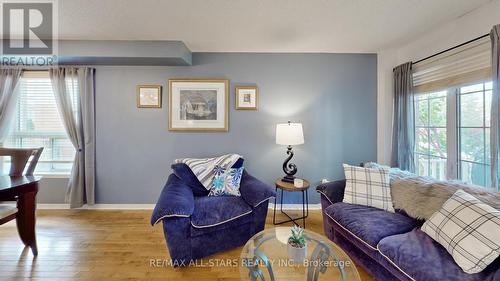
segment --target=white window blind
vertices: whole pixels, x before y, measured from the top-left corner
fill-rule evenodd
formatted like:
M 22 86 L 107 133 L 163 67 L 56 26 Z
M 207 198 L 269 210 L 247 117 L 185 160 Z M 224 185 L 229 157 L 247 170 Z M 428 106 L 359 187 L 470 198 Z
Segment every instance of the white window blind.
M 9 135 L 3 145 L 4 147 L 23 148 L 28 148 L 45 147 L 35 171 L 38 174 L 69 174 L 71 170 L 72 165 L 75 154 L 75 150 L 68 137 L 63 126 L 62 120 L 58 111 L 48 72 L 42 71 L 24 72 L 19 84 L 19 96 L 15 115 L 15 119 Z M 74 81 L 68 81 L 68 90 L 75 92 Z M 5 159 L 6 165 L 3 166 L 4 173 L 9 167 L 8 159 Z
M 489 37 L 486 37 L 454 49 L 427 60 L 417 63 L 413 65 L 413 82 L 416 92 L 428 92 L 437 91 L 465 84 L 491 80 L 491 45 Z

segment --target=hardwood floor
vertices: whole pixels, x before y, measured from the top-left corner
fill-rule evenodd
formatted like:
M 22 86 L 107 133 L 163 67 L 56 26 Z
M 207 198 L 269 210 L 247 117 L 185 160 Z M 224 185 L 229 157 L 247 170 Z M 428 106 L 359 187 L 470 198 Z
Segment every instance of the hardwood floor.
M 115 210 L 37 210 L 37 239 L 39 255 L 34 259 L 28 248 L 24 248 L 18 236 L 15 221 L 0 226 L 0 280 L 22 280 L 26 279 L 47 280 L 192 280 L 198 281 L 213 280 L 239 280 L 239 267 L 196 267 L 178 268 L 149 266 L 152 259 L 169 259 L 160 223 L 153 228 L 149 224 L 151 211 Z M 321 211 L 312 211 L 307 221 L 307 228 L 323 235 Z M 212 256 L 212 258 L 237 259 L 242 247 Z M 363 281 L 373 280 L 366 272 L 358 268 Z M 272 214 L 269 212 L 265 227 L 272 227 Z

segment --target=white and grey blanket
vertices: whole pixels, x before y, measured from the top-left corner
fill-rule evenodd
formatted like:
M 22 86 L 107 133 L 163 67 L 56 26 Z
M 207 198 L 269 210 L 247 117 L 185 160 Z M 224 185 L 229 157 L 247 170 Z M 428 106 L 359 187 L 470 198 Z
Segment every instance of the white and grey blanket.
M 386 167 L 389 168 L 390 183 L 392 200 L 394 208 L 403 210 L 410 216 L 417 219 L 428 219 L 436 212 L 440 210 L 443 205 L 457 190 L 461 189 L 473 196 L 484 203 L 500 211 L 500 193 L 492 189 L 471 185 L 455 180 L 441 181 L 428 177 L 420 176 L 395 168 L 390 168 L 386 166 L 371 162 L 364 164 L 365 167 L 372 168 Z
M 208 190 L 211 188 L 213 180 L 215 174 L 214 170 L 215 166 L 219 166 L 226 169 L 231 168 L 237 161 L 241 156 L 237 154 L 227 154 L 218 157 L 208 158 L 187 158 L 175 159 L 173 163 L 183 163 L 187 164 L 192 171 L 203 186 Z

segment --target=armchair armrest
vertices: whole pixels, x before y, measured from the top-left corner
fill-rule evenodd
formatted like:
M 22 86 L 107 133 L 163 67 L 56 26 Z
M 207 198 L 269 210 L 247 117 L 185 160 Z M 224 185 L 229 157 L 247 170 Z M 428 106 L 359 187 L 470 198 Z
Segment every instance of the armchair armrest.
M 317 186 L 316 191 L 321 194 L 325 196 L 327 200 L 329 200 L 331 204 L 339 202 L 342 202 L 344 196 L 345 184 L 346 180 L 337 180 L 339 181 L 328 182 Z
M 168 179 L 166 184 L 161 193 L 151 217 L 151 225 L 153 225 L 165 218 L 172 217 L 190 217 L 194 211 L 194 196 L 190 187 L 182 182 L 178 177 L 173 174 L 171 174 Z
M 262 182 L 256 178 L 252 176 L 244 170 L 243 173 L 240 185 L 240 192 L 242 197 L 246 203 L 255 208 L 256 207 L 267 200 L 276 196 L 276 192 L 268 185 Z

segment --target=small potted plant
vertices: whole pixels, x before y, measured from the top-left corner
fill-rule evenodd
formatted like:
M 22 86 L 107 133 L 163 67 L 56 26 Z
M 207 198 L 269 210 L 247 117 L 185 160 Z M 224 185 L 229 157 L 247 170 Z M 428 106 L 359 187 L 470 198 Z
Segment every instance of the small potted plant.
M 303 229 L 296 225 L 291 228 L 291 235 L 288 239 L 288 246 L 287 244 L 289 258 L 295 263 L 303 263 L 306 258 L 307 248 L 306 242 L 304 234 L 304 229 Z

